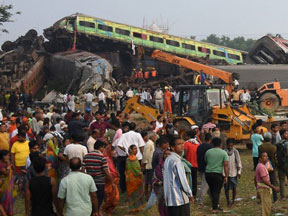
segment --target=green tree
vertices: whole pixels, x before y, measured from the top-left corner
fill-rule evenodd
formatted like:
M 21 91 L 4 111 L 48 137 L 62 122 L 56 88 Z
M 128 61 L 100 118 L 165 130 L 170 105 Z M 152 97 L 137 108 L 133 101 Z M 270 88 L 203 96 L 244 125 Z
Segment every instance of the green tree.
M 13 22 L 13 20 L 11 19 L 13 15 L 18 14 L 19 16 L 20 12 L 17 12 L 13 13 L 12 11 L 13 7 L 14 6 L 10 4 L 8 5 L 1 4 L 0 7 L 0 26 L 2 26 L 5 24 L 3 23 L 9 22 Z M 0 32 L 1 31 L 5 33 L 8 33 L 8 30 L 4 28 L 0 28 Z
M 242 36 L 237 37 L 232 39 L 230 39 L 230 37 L 224 35 L 220 37 L 219 38 L 216 34 L 212 34 L 208 36 L 204 39 L 201 41 L 228 47 L 245 51 L 249 51 L 249 50 L 253 45 L 256 41 L 257 40 L 249 39 L 251 38 L 246 39 Z

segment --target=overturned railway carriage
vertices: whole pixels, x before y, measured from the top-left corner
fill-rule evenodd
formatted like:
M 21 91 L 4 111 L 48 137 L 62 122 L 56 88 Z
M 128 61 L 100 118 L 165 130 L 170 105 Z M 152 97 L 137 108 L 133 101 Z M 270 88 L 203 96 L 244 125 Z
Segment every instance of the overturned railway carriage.
M 251 64 L 287 64 L 288 62 L 288 40 L 283 39 L 279 36 L 266 35 L 258 40 L 250 50 L 247 57 L 247 62 Z
M 49 48 L 53 47 L 58 51 L 62 49 L 63 51 L 72 48 L 74 43 L 78 49 L 86 50 L 101 55 L 101 52 L 105 51 L 104 55 L 107 57 L 107 52 L 118 52 L 119 58 L 109 59 L 113 65 L 120 68 L 125 71 L 131 71 L 132 67 L 139 66 L 144 68 L 153 67 L 160 67 L 150 57 L 154 49 L 157 49 L 194 60 L 211 64 L 225 64 L 234 65 L 243 63 L 243 59 L 246 54 L 245 52 L 229 48 L 170 35 L 132 26 L 105 20 L 80 14 L 76 14 L 64 18 L 55 23 L 53 26 L 44 30 L 44 35 L 49 41 Z M 168 70 L 164 67 L 166 72 Z

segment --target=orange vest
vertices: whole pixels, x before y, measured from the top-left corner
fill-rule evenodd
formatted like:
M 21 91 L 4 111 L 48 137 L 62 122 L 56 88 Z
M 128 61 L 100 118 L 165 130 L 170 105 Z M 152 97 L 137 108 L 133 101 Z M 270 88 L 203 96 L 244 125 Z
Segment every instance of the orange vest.
M 153 76 L 151 77 L 156 77 L 157 75 L 157 71 L 155 70 L 153 70 L 151 75 Z
M 137 79 L 138 77 L 138 73 L 135 71 L 132 72 L 134 77 Z
M 147 79 L 149 78 L 149 72 L 147 71 L 145 72 L 144 73 L 144 78 Z
M 138 71 L 138 78 L 143 78 L 143 72 L 142 71 Z

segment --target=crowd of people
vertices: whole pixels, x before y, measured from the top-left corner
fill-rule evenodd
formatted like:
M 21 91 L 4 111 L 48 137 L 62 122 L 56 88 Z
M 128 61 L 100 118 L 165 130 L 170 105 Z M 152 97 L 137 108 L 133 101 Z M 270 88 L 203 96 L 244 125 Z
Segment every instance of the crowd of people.
M 119 101 L 107 102 L 107 90 L 100 89 L 99 96 L 104 102 L 98 101 L 98 111 L 92 112 L 94 95 L 88 92 L 84 95 L 85 101 L 85 113 L 69 109 L 70 97 L 62 111 L 52 106 L 47 109 L 35 106 L 32 102 L 15 104 L 16 108 L 12 109 L 9 101 L 1 103 L 0 128 L 0 211 L 2 215 L 13 215 L 15 198 L 25 197 L 26 215 L 64 215 L 64 211 L 69 215 L 112 215 L 119 203 L 120 196 L 125 196 L 130 214 L 135 214 L 157 204 L 160 216 L 173 215 L 190 215 L 190 202 L 196 202 L 202 206 L 209 190 L 213 214 L 222 211 L 218 201 L 223 185 L 228 206 L 233 207 L 237 194 L 237 186 L 242 170 L 241 158 L 233 139 L 227 139 L 223 129 L 212 123 L 212 119 L 208 119 L 203 125 L 193 125 L 181 138 L 178 123 L 171 115 L 177 107 L 177 92 L 168 86 L 162 91 L 159 87 L 153 94 L 149 89 L 129 90 L 124 94 L 119 91 Z M 284 180 L 288 173 L 288 134 L 286 122 L 281 122 L 280 129 L 276 124 L 272 124 L 270 133 L 259 119 L 253 127 L 254 132 L 251 138 L 253 145 L 252 154 L 256 174 L 255 183 L 262 205 L 262 215 L 269 215 L 271 210 L 270 187 L 273 191 L 273 200 L 277 202 L 277 180 L 279 176 L 281 200 L 285 200 Z M 152 100 L 158 108 L 168 115 L 158 115 L 157 120 L 141 127 L 131 120 L 129 114 L 122 115 L 120 111 L 123 103 L 121 97 L 128 99 L 138 94 L 143 101 Z M 197 179 L 202 179 L 198 184 Z

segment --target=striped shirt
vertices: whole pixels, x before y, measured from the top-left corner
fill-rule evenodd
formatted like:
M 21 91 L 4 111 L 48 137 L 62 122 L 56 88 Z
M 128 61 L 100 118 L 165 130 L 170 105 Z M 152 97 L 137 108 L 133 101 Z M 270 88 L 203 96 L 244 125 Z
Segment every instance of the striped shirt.
M 105 184 L 105 175 L 104 170 L 108 169 L 108 164 L 106 159 L 103 154 L 99 151 L 93 151 L 93 152 L 86 154 L 83 160 L 83 166 L 85 167 L 86 171 L 86 173 L 92 176 L 96 185 L 99 184 Z

